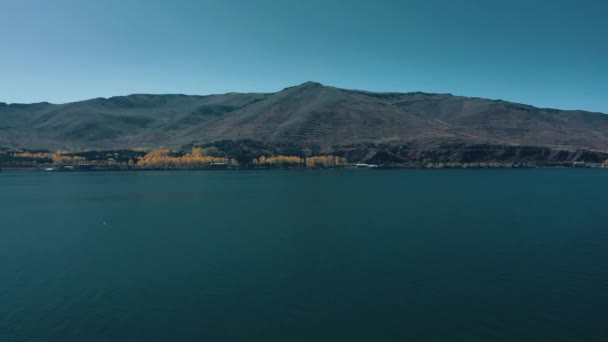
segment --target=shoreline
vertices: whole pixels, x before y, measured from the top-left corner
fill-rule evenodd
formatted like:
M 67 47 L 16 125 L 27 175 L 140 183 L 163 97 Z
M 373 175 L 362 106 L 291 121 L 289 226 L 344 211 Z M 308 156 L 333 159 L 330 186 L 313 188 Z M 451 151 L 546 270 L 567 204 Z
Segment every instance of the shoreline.
M 282 171 L 323 170 L 468 170 L 512 169 L 608 169 L 608 167 L 600 165 L 570 166 L 562 165 L 558 166 L 548 165 L 529 165 L 507 166 L 472 166 L 469 165 L 465 166 L 388 166 L 366 167 L 357 167 L 353 166 L 339 167 L 313 168 L 300 168 L 278 167 L 273 168 L 249 167 L 209 168 L 103 168 L 81 169 L 67 169 L 59 168 L 51 170 L 35 168 L 14 167 L 16 168 L 6 167 L 0 168 L 0 172 L 21 173 L 46 173 L 101 172 L 142 172 L 159 171 L 172 172 L 195 171 Z

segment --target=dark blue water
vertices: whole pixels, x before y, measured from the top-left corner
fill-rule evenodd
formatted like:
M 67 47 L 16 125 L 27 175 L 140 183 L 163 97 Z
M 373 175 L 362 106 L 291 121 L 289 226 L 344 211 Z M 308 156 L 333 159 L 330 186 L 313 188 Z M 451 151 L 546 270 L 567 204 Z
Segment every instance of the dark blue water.
M 608 341 L 608 170 L 414 170 L 240 171 L 109 173 L 0 173 L 0 342 L 23 341 L 517 341 Z

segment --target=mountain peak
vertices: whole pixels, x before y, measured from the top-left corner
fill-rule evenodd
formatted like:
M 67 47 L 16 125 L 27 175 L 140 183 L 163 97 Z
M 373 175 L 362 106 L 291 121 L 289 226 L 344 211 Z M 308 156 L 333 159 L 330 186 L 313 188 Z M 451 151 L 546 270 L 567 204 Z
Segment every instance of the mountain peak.
M 283 90 L 300 89 L 311 89 L 322 88 L 325 86 L 322 84 L 317 82 L 309 81 L 308 81 L 301 84 L 294 86 L 284 88 Z
M 316 82 L 312 81 L 308 81 L 303 83 L 296 87 L 323 87 L 323 84 Z

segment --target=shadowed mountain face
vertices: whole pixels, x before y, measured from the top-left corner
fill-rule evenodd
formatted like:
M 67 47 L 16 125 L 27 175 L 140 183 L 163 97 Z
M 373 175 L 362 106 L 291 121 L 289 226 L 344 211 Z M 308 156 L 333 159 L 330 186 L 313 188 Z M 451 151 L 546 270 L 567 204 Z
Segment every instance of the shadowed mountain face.
M 365 143 L 407 144 L 427 148 L 448 144 L 482 144 L 512 146 L 536 146 L 564 150 L 583 150 L 608 152 L 608 115 L 581 111 L 564 111 L 538 108 L 509 102 L 454 96 L 446 94 L 408 93 L 376 93 L 336 88 L 310 82 L 274 93 L 229 94 L 204 96 L 166 95 L 135 95 L 97 99 L 58 105 L 46 103 L 28 104 L 0 104 L 0 146 L 36 149 L 111 149 L 166 146 L 177 147 L 186 144 L 230 140 L 250 139 L 270 144 L 316 145 L 322 147 L 341 146 Z

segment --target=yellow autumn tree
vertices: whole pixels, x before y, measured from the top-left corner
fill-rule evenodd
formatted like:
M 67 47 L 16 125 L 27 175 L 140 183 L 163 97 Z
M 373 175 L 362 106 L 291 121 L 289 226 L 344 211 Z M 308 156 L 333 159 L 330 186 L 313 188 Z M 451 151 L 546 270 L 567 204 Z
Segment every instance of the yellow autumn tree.
M 306 158 L 306 166 L 309 168 L 325 168 L 338 167 L 346 164 L 345 158 L 329 155 L 327 156 L 315 156 Z
M 230 158 L 216 157 L 203 155 L 203 149 L 195 147 L 188 153 L 181 156 L 171 155 L 174 153 L 170 149 L 161 147 L 161 148 L 149 152 L 137 161 L 137 166 L 147 168 L 195 168 L 208 166 L 212 164 L 225 164 L 233 166 L 238 166 L 238 162 Z
M 286 167 L 305 165 L 305 159 L 297 156 L 289 156 L 279 155 L 277 156 L 269 156 L 271 157 L 262 156 L 258 159 L 254 158 L 252 162 L 254 165 L 265 166 L 288 166 Z
M 85 161 L 86 160 L 84 157 L 76 156 L 69 156 L 67 151 L 59 150 L 52 153 L 46 152 L 30 153 L 32 152 L 23 152 L 16 154 L 16 156 L 25 158 L 40 159 L 51 159 L 53 164 L 58 165 L 67 165 Z
M 291 167 L 305 166 L 308 168 L 330 168 L 339 167 L 347 163 L 344 158 L 331 155 L 323 156 L 316 156 L 305 158 L 294 156 L 287 156 L 280 155 L 276 156 L 269 156 L 271 157 L 261 156 L 259 159 L 253 158 L 252 163 L 257 166 L 284 166 Z
M 53 163 L 56 164 L 61 165 L 68 164 L 72 164 L 84 161 L 86 159 L 85 158 L 77 156 L 67 156 L 68 152 L 60 150 L 55 152 L 52 155 Z

